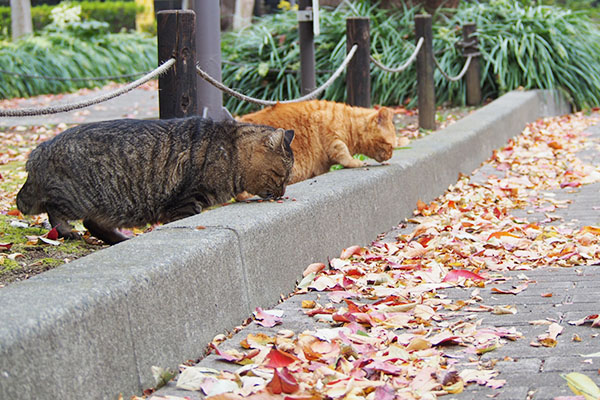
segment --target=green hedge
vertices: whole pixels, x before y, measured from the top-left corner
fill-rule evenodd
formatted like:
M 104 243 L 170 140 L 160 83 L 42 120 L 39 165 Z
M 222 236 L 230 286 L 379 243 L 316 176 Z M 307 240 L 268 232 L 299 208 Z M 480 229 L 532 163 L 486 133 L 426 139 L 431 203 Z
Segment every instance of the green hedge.
M 52 32 L 41 35 L 32 35 L 16 42 L 0 42 L 0 70 L 10 71 L 25 74 L 67 78 L 98 77 L 146 72 L 157 67 L 156 38 L 135 32 L 100 34 L 84 38 L 78 37 L 68 32 Z M 67 92 L 86 87 L 90 88 L 104 85 L 105 81 L 80 81 L 28 78 L 6 74 L 0 74 L 0 98 L 27 97 L 42 94 Z M 125 78 L 124 82 L 134 81 L 134 78 Z
M 82 8 L 82 19 L 87 20 L 91 19 L 106 22 L 110 25 L 110 32 L 119 32 L 123 29 L 130 30 L 135 29 L 135 21 L 137 12 L 142 11 L 142 7 L 131 1 L 99 2 L 84 1 L 76 3 Z M 50 11 L 56 6 L 46 5 L 36 6 L 31 9 L 33 25 L 35 31 L 40 30 L 51 22 Z M 11 18 L 10 7 L 0 6 L 0 39 L 5 39 L 10 38 L 11 32 Z
M 462 40 L 461 26 L 467 23 L 476 23 L 480 47 L 481 81 L 483 98 L 495 98 L 513 89 L 554 88 L 561 90 L 577 108 L 599 107 L 600 103 L 600 28 L 583 12 L 574 12 L 557 7 L 542 6 L 525 0 L 491 0 L 486 2 L 462 1 L 457 9 L 444 10 L 433 16 L 433 49 L 443 71 L 453 76 L 458 74 L 466 62 L 458 45 Z M 300 60 L 297 16 L 294 12 L 283 12 L 258 18 L 250 27 L 237 31 L 222 34 L 223 84 L 249 96 L 272 101 L 293 99 L 300 96 L 299 73 Z M 406 61 L 415 49 L 414 17 L 419 11 L 418 6 L 386 10 L 369 0 L 356 0 L 349 7 L 332 10 L 323 9 L 320 14 L 320 35 L 315 38 L 315 62 L 317 71 L 333 71 L 341 64 L 346 55 L 345 19 L 349 17 L 361 16 L 370 18 L 371 55 L 387 66 L 395 67 Z M 375 104 L 416 106 L 417 93 L 416 68 L 414 62 L 405 72 L 389 73 L 371 64 L 371 101 Z M 436 68 L 434 75 L 437 104 L 465 104 L 466 88 L 464 81 L 450 82 Z M 320 98 L 336 101 L 344 101 L 346 94 L 345 74 L 341 75 Z M 233 114 L 242 114 L 257 109 L 255 105 L 230 96 L 224 96 L 225 106 Z M 317 86 L 321 85 L 331 76 L 331 72 L 316 73 Z

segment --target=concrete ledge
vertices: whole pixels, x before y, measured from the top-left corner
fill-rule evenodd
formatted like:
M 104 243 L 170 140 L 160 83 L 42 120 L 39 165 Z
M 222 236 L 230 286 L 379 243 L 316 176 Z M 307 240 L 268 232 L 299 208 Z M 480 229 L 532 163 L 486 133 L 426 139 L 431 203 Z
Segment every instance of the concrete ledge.
M 174 368 L 183 361 L 200 357 L 207 343 L 216 335 L 239 325 L 257 306 L 270 307 L 276 304 L 280 295 L 291 293 L 304 268 L 311 262 L 324 262 L 352 244 L 366 245 L 376 237 L 411 215 L 418 199 L 430 201 L 455 182 L 459 173 L 470 173 L 510 138 L 520 133 L 527 123 L 541 117 L 569 113 L 569 107 L 551 92 L 545 91 L 510 92 L 444 130 L 412 143 L 410 149 L 396 151 L 389 165 L 337 171 L 289 186 L 286 195 L 298 201 L 234 204 L 166 225 L 153 232 L 98 252 L 25 281 L 0 290 L 0 399 L 44 399 L 116 398 L 120 392 L 126 397 L 152 385 L 151 365 Z

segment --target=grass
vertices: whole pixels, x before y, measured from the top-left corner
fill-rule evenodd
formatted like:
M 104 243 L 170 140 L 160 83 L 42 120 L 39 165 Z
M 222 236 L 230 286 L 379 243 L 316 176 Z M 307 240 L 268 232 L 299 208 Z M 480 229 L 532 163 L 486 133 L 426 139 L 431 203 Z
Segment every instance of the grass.
M 106 246 L 90 244 L 83 240 L 67 241 L 59 241 L 58 245 L 47 244 L 37 239 L 47 233 L 48 229 L 40 224 L 39 219 L 35 217 L 29 218 L 0 214 L 0 244 L 12 244 L 9 250 L 0 251 L 0 288 L 10 283 L 25 279 L 88 254 Z M 24 223 L 26 227 L 19 226 L 15 223 Z

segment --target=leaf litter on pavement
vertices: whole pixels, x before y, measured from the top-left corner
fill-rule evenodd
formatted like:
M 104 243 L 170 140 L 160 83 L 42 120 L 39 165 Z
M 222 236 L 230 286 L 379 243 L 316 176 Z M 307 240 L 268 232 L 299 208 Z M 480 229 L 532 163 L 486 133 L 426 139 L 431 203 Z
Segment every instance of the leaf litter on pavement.
M 506 383 L 493 368 L 480 362 L 477 357 L 523 337 L 515 328 L 484 326 L 479 315 L 483 313 L 512 314 L 519 311 L 510 303 L 510 297 L 526 291 L 530 282 L 524 274 L 519 275 L 520 281 L 508 290 L 495 288 L 495 284 L 507 281 L 502 272 L 518 270 L 524 271 L 547 265 L 566 268 L 600 263 L 600 226 L 586 226 L 577 229 L 560 223 L 551 213 L 558 207 L 568 207 L 568 202 L 556 202 L 546 191 L 561 189 L 568 190 L 600 181 L 600 168 L 577 157 L 577 152 L 591 146 L 600 149 L 600 143 L 585 133 L 585 128 L 600 121 L 596 114 L 592 117 L 577 113 L 538 121 L 528 125 L 522 133 L 492 155 L 486 164 L 497 171 L 479 184 L 464 175 L 441 196 L 428 204 L 420 201 L 414 214 L 394 240 L 384 240 L 380 237 L 368 247 L 350 246 L 326 265 L 318 263 L 308 266 L 294 294 L 318 293 L 317 300 L 301 301 L 303 313 L 324 324 L 315 324 L 315 329 L 299 332 L 283 329 L 276 333 L 248 334 L 237 349 L 224 349 L 221 338 L 210 345 L 221 360 L 233 364 L 227 371 L 182 364 L 176 386 L 183 389 L 198 391 L 211 400 L 248 399 L 435 399 L 439 396 L 462 392 L 469 384 L 498 389 Z M 532 345 L 555 347 L 563 328 L 558 322 L 542 320 L 530 323 L 548 326 Z M 480 291 L 491 286 L 493 292 L 507 296 L 506 305 L 488 306 L 481 303 Z M 512 215 L 516 209 L 544 210 L 548 218 L 536 223 Z M 467 299 L 452 299 L 443 293 L 445 288 L 462 287 L 471 293 Z M 286 318 L 257 309 L 254 315 L 273 326 Z M 569 324 L 597 323 L 598 315 L 592 315 Z M 180 397 L 154 395 L 154 400 Z M 567 375 L 571 388 L 574 375 Z

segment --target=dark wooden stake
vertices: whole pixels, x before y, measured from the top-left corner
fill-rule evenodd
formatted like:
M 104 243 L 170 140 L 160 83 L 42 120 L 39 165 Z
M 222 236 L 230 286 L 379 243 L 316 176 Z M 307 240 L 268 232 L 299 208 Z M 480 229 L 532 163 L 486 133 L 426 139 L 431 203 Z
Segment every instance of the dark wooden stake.
M 347 94 L 347 103 L 354 106 L 358 106 L 370 108 L 371 104 L 370 81 L 370 42 L 369 19 L 362 17 L 352 17 L 346 19 L 346 30 L 347 41 L 346 45 L 348 54 L 354 44 L 358 45 L 357 50 L 353 57 L 348 64 L 346 76 Z
M 465 24 L 462 31 L 463 37 L 463 43 L 468 44 L 473 43 L 472 45 L 464 46 L 463 49 L 463 56 L 468 57 L 471 53 L 473 56 L 465 75 L 466 89 L 466 103 L 471 106 L 478 105 L 482 102 L 480 74 L 480 62 L 478 54 L 479 53 L 477 36 L 473 34 L 476 32 L 476 24 Z
M 195 66 L 195 12 L 187 10 L 166 10 L 157 12 L 158 59 L 160 64 L 172 58 L 176 59 L 175 64 L 164 74 L 159 77 L 159 115 L 161 119 L 166 119 L 191 116 L 197 113 L 196 81 L 197 77 Z
M 435 118 L 435 98 L 434 75 L 433 47 L 432 44 L 432 24 L 431 15 L 416 15 L 415 20 L 416 41 L 423 37 L 424 41 L 416 60 L 418 92 L 418 105 L 419 127 L 423 129 L 432 130 L 436 129 Z
M 300 55 L 301 92 L 302 96 L 311 92 L 316 88 L 315 63 L 314 36 L 313 26 L 314 20 L 312 14 L 312 0 L 301 0 L 298 2 L 299 14 L 299 19 L 298 23 L 299 29 Z M 301 18 L 302 15 L 311 16 L 310 18 Z

